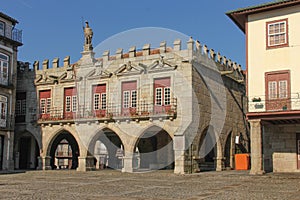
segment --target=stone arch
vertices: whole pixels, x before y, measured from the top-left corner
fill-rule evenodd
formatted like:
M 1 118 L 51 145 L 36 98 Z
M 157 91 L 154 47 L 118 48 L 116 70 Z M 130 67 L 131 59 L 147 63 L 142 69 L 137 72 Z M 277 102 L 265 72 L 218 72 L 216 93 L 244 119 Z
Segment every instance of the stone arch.
M 198 155 L 198 166 L 199 164 L 200 171 L 209 171 L 216 170 L 216 159 L 222 150 L 221 145 L 221 141 L 217 138 L 213 128 L 212 126 L 206 126 L 208 127 L 204 128 L 199 138 L 198 143 L 197 151 Z
M 133 163 L 134 168 L 142 170 L 166 169 L 174 168 L 174 158 L 173 143 L 173 139 L 171 135 L 164 129 L 160 127 L 155 125 L 151 125 L 144 129 L 140 133 L 135 143 L 135 157 Z
M 229 131 L 227 135 L 226 136 L 224 143 L 223 153 L 224 157 L 224 167 L 227 169 L 233 169 L 234 167 L 234 135 L 232 131 Z
M 74 134 L 68 130 L 64 129 L 59 129 L 53 136 L 49 142 L 46 148 L 47 148 L 46 154 L 50 159 L 50 167 L 53 169 L 59 168 L 63 166 L 70 169 L 77 169 L 78 165 L 78 157 L 81 155 L 82 149 L 80 149 L 80 144 L 78 140 Z M 62 149 L 57 149 L 60 148 Z M 59 166 L 56 165 L 58 164 Z
M 95 160 L 95 165 L 96 169 L 110 168 L 117 169 L 121 169 L 122 167 L 122 159 L 124 155 L 125 148 L 127 148 L 124 144 L 119 134 L 110 128 L 106 127 L 97 130 L 94 135 L 91 139 L 88 144 L 88 153 L 93 156 L 94 156 Z M 104 152 L 104 149 L 97 151 L 97 144 L 98 144 L 100 148 L 104 145 L 105 147 L 106 152 Z
M 39 163 L 38 158 L 40 156 L 40 152 L 41 144 L 35 134 L 34 134 L 27 130 L 23 130 L 25 131 L 19 132 L 17 133 L 15 137 L 14 151 L 15 159 L 15 168 L 18 169 L 36 169 L 39 167 Z

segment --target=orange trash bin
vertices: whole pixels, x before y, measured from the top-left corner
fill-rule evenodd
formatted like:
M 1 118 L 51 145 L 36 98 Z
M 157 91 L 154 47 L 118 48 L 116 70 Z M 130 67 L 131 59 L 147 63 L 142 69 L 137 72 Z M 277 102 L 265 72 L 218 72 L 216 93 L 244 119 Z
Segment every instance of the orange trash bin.
M 250 155 L 248 154 L 235 154 L 235 170 L 248 170 L 250 167 Z

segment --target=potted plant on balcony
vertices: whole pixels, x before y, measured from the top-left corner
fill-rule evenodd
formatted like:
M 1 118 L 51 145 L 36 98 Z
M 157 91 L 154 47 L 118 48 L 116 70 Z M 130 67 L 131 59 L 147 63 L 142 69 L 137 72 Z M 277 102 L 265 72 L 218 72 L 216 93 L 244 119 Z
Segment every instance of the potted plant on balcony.
M 254 97 L 252 100 L 252 102 L 261 102 L 261 98 L 259 97 Z

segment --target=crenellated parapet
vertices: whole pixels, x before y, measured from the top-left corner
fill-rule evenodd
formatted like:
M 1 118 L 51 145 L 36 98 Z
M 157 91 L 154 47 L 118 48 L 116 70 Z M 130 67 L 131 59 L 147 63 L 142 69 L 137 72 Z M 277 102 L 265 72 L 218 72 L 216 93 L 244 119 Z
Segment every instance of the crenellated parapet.
M 75 73 L 74 68 L 76 64 L 70 64 L 70 56 L 66 56 L 63 60 L 63 65 L 59 67 L 59 58 L 54 58 L 52 61 L 52 66 L 49 65 L 49 59 L 45 59 L 40 67 L 40 61 L 35 61 L 33 65 L 36 74 L 35 83 L 37 85 L 41 85 L 52 84 L 62 82 L 74 81 L 75 79 Z
M 172 59 L 175 55 L 181 57 L 182 61 L 192 62 L 195 57 L 197 61 L 208 60 L 214 63 L 215 69 L 219 71 L 222 76 L 226 76 L 232 78 L 235 82 L 244 83 L 244 78 L 241 67 L 242 66 L 223 56 L 218 52 L 216 53 L 213 49 L 209 49 L 206 44 L 201 44 L 198 40 L 194 41 L 191 36 L 190 38 L 186 43 L 186 48 L 183 48 L 181 39 L 178 39 L 173 42 L 173 47 L 167 46 L 167 42 L 163 41 L 160 43 L 158 48 L 151 48 L 151 44 L 146 44 L 139 50 L 134 46 L 130 47 L 126 54 L 122 48 L 117 49 L 114 55 L 110 55 L 110 50 L 104 51 L 101 57 L 96 59 L 91 58 L 96 61 L 92 64 L 96 68 L 87 73 L 89 79 L 95 76 L 104 78 L 108 78 L 114 75 L 119 76 L 124 74 L 129 75 L 138 74 L 144 72 L 152 72 L 176 69 L 177 65 Z M 63 59 L 63 65 L 59 67 L 59 58 L 53 58 L 51 67 L 49 59 L 45 59 L 40 67 L 39 61 L 35 61 L 33 65 L 36 72 L 36 77 L 35 84 L 52 84 L 56 83 L 76 80 L 75 74 L 75 65 L 79 70 L 82 64 L 80 61 L 74 64 L 70 64 L 70 56 L 68 56 Z M 109 66 L 105 71 L 103 66 Z M 113 62 L 115 62 L 117 66 L 113 67 Z

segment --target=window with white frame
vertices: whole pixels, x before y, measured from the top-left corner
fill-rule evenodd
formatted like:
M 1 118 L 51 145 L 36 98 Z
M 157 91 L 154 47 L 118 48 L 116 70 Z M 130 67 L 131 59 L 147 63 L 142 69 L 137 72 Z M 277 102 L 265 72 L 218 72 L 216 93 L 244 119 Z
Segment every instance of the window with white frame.
M 8 85 L 8 71 L 9 61 L 9 57 L 7 55 L 0 53 L 0 84 L 7 85 Z
M 287 45 L 288 44 L 288 40 L 287 19 L 283 20 L 282 20 L 270 22 L 267 23 L 267 46 L 270 47 L 274 47 L 278 46 Z
M 277 97 L 277 82 L 275 81 L 269 81 L 268 85 L 269 99 L 276 99 Z
M 65 103 L 66 107 L 65 105 L 65 111 L 67 112 L 71 112 L 71 96 L 66 96 Z
M 51 108 L 51 98 L 47 98 L 46 109 L 46 113 L 49 114 L 50 114 Z
M 40 98 L 40 108 L 41 114 L 46 114 L 46 99 L 42 98 L 41 100 Z
M 131 93 L 131 107 L 133 108 L 137 107 L 137 91 L 136 90 L 132 90 Z
M 77 96 L 72 96 L 72 112 L 77 112 Z
M 0 95 L 0 127 L 6 127 L 7 117 L 7 98 L 6 96 Z
M 123 108 L 129 108 L 129 103 L 130 91 L 124 91 L 123 94 Z
M 107 106 L 106 105 L 106 93 L 102 93 L 101 96 L 101 109 L 105 110 Z
M 156 88 L 155 101 L 155 105 L 162 105 L 162 88 Z
M 171 88 L 168 87 L 164 88 L 164 105 L 170 105 L 171 103 L 171 96 L 170 89 Z
M 5 34 L 5 23 L 0 21 L 0 35 L 4 36 Z
M 94 94 L 94 110 L 99 110 L 99 109 L 100 105 L 99 107 L 100 103 L 100 95 L 101 94 L 98 93 Z

